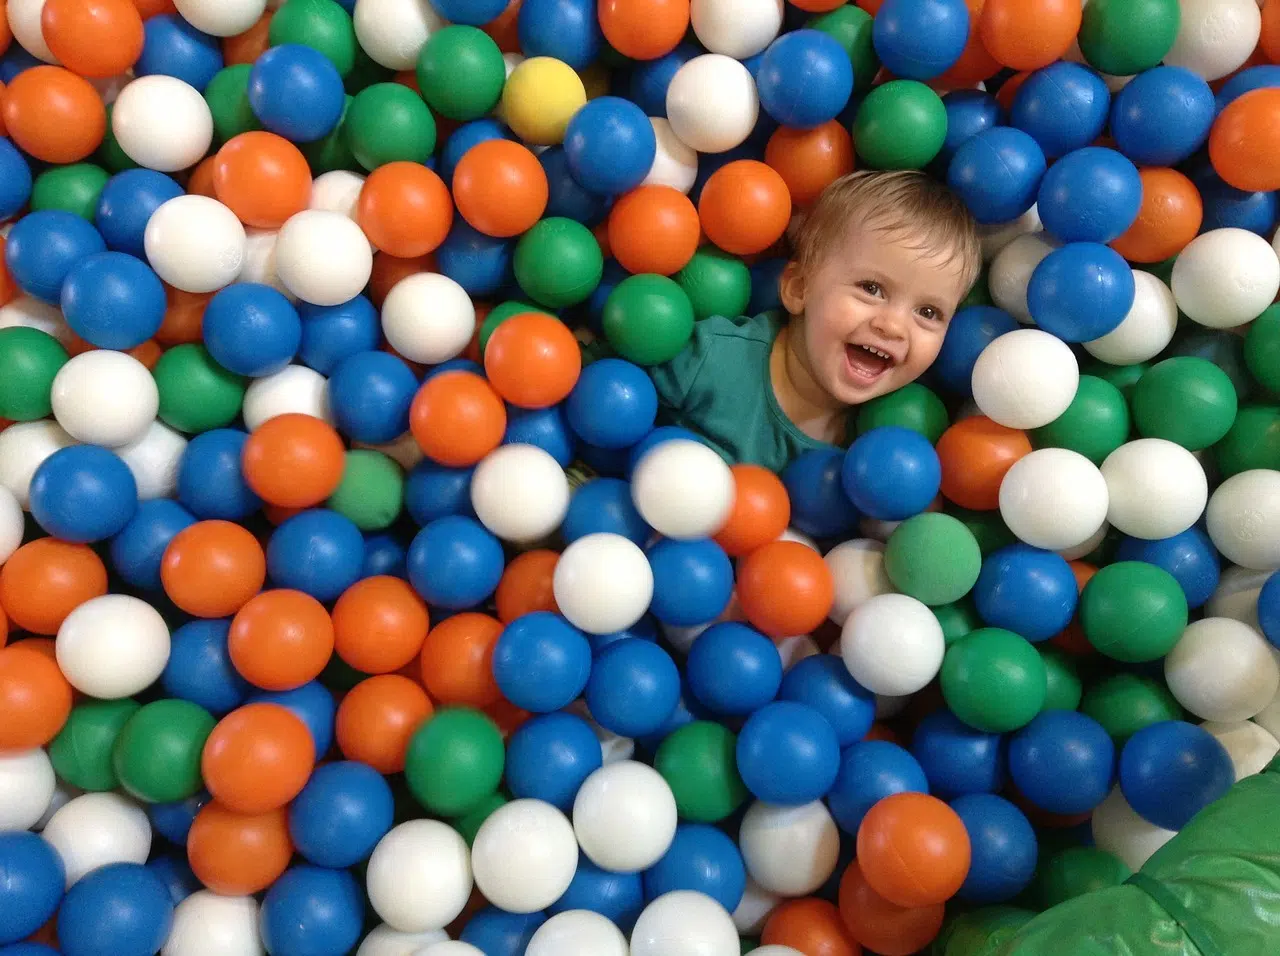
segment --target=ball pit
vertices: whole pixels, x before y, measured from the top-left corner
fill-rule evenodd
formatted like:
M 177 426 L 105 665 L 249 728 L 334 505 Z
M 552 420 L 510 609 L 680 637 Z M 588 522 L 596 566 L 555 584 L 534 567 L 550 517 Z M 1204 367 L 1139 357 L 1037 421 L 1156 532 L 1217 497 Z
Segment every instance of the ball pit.
M 0 953 L 202 956 L 856 956 L 999 956 L 1022 920 L 1123 882 L 1266 769 L 1280 746 L 1280 269 L 1276 225 L 1280 5 L 1231 0 L 11 0 L 0 4 Z M 829 183 L 856 168 L 921 169 L 951 185 L 981 225 L 985 267 L 924 379 L 854 411 L 846 446 L 805 453 L 780 473 L 725 461 L 693 432 L 669 426 L 647 370 L 680 353 L 703 318 L 776 308 L 788 229 Z

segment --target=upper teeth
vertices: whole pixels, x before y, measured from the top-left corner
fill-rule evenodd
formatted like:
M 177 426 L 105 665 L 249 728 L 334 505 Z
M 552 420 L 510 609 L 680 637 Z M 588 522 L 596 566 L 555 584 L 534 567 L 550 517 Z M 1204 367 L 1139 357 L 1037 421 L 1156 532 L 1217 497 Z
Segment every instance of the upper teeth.
M 882 358 L 889 361 L 893 356 L 884 351 L 868 345 L 860 345 L 860 347 L 874 355 Z

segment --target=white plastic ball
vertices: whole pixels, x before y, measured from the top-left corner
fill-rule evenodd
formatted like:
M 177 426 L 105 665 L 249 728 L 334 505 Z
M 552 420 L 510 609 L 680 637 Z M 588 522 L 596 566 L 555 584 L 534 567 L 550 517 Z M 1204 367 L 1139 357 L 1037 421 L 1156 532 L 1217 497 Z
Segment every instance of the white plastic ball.
M 630 956 L 739 956 L 741 950 L 737 930 L 731 917 L 717 901 L 701 893 L 690 891 L 672 891 L 650 902 L 641 913 L 632 932 Z
M 1171 537 L 1190 528 L 1204 511 L 1208 496 L 1208 483 L 1202 466 L 1193 454 L 1181 446 L 1163 439 L 1145 438 L 1125 443 L 1108 455 L 1100 469 L 1109 493 L 1108 521 L 1122 533 L 1139 538 L 1153 540 Z
M 1280 569 L 1280 471 L 1255 469 L 1236 474 L 1219 485 L 1209 500 L 1206 521 L 1208 533 L 1215 547 L 1232 563 L 1247 568 L 1267 571 Z
M 559 463 L 543 448 L 526 444 L 507 444 L 495 449 L 478 464 L 473 474 L 470 487 L 471 502 L 479 520 L 497 537 L 516 544 L 529 544 L 546 538 L 560 526 L 569 507 L 570 493 L 568 478 Z
M 1257 715 L 1253 718 L 1253 722 L 1276 738 L 1280 741 L 1280 693 Z
M 499 807 L 481 825 L 472 846 L 472 861 L 477 889 L 494 905 L 508 912 L 531 913 L 545 909 L 562 896 L 571 883 L 578 864 L 578 848 L 572 825 L 559 809 L 541 800 L 519 798 Z
M 1267 240 L 1250 231 L 1237 228 L 1223 228 L 1204 233 L 1191 241 L 1178 256 L 1172 269 L 1171 288 L 1178 306 L 1189 319 L 1206 327 L 1219 329 L 1234 328 L 1252 321 L 1274 301 L 1280 288 L 1280 260 Z
M 164 670 L 170 651 L 170 633 L 163 617 L 150 604 L 129 595 L 109 594 L 91 599 L 74 609 L 62 622 L 55 641 L 57 663 L 69 682 L 81 692 L 100 699 L 119 699 L 139 693 L 155 682 Z
M 1097 550 L 1103 544 L 1112 526 L 1104 520 L 1094 534 L 1075 547 L 1057 550 L 1058 554 L 1068 561 L 1074 561 L 1082 559 Z
M 672 131 L 684 144 L 700 153 L 722 153 L 741 145 L 754 129 L 759 113 L 759 102 L 755 81 L 745 66 L 735 58 L 710 52 L 694 58 L 679 68 L 668 87 L 666 99 L 667 116 Z
M 869 599 L 878 595 L 891 593 L 895 590 L 884 568 L 884 544 L 876 540 L 861 538 L 842 542 L 826 553 L 824 560 L 832 574 L 836 595 L 828 618 L 838 626 L 843 626 L 851 613 Z
M 561 912 L 551 917 L 535 931 L 524 952 L 524 956 L 629 956 L 628 941 L 616 925 L 603 915 L 592 911 L 579 909 Z
M 1172 340 L 1178 324 L 1178 307 L 1172 291 L 1159 277 L 1141 270 L 1133 270 L 1135 285 L 1134 302 L 1122 323 L 1104 336 L 1082 344 L 1084 348 L 1093 357 L 1109 364 L 1123 366 L 1147 361 L 1162 353 Z
M 1205 618 L 1188 625 L 1178 642 L 1164 659 L 1164 675 L 1169 690 L 1185 709 L 1203 720 L 1222 721 L 1248 720 L 1265 708 L 1280 690 L 1280 672 L 1268 643 L 1258 631 L 1230 618 Z
M 275 251 L 277 274 L 286 288 L 304 302 L 322 306 L 336 305 L 349 301 L 361 292 L 369 281 L 372 268 L 372 250 L 363 232 L 355 222 L 342 213 L 308 209 L 291 216 L 280 229 Z
M 1218 585 L 1204 609 L 1206 617 L 1227 617 L 1241 622 L 1255 629 L 1260 630 L 1257 608 L 1260 591 L 1272 572 L 1268 570 L 1261 571 L 1233 565 L 1222 570 Z
M 1237 781 L 1261 772 L 1280 751 L 1280 742 L 1272 733 L 1250 719 L 1230 722 L 1205 721 L 1200 725 L 1224 746 L 1231 758 Z
M 784 674 L 790 670 L 793 666 L 802 660 L 822 652 L 811 636 L 807 635 L 795 635 L 775 642 L 782 663 Z
M 29 495 L 30 483 L 34 473 L 45 460 L 56 451 L 78 443 L 59 425 L 49 420 L 14 423 L 0 433 L 0 484 L 12 493 L 19 505 L 25 510 L 29 508 Z
M 197 89 L 174 76 L 154 74 L 136 78 L 121 91 L 114 104 L 111 116 L 112 131 L 122 151 L 139 166 L 167 173 L 177 172 L 193 166 L 205 156 L 213 140 L 214 127 L 209 105 Z
M 246 390 L 242 408 L 242 414 L 247 430 L 254 431 L 266 421 L 281 414 L 296 413 L 319 418 L 331 424 L 333 420 L 329 399 L 328 379 L 308 366 L 290 365 L 271 375 L 253 380 Z
M 731 916 L 738 932 L 744 936 L 759 936 L 768 918 L 782 901 L 782 897 L 763 888 L 748 874 L 745 891 L 741 900 Z
M 471 944 L 462 941 L 446 940 L 429 944 L 414 951 L 413 956 L 485 956 L 484 952 Z
M 265 952 L 259 929 L 259 905 L 251 896 L 224 896 L 200 889 L 177 905 L 169 934 L 161 950 L 161 956 L 262 956 Z
M 991 262 L 988 275 L 988 285 L 992 301 L 1024 325 L 1033 324 L 1027 300 L 1028 287 L 1034 270 L 1057 246 L 1049 236 L 1042 232 L 1026 232 L 1016 236 L 1004 246 Z
M 596 770 L 584 781 L 577 794 L 573 808 L 573 829 L 583 853 L 601 869 L 618 872 L 635 872 L 647 869 L 659 860 L 671 846 L 677 828 L 677 809 L 674 796 L 667 781 L 653 767 L 634 761 L 619 761 Z
M 445 22 L 428 0 L 357 0 L 353 11 L 354 29 L 361 49 L 374 61 L 390 70 L 409 70 L 414 68 L 420 51 L 430 35 L 444 26 Z
M 384 922 L 400 932 L 415 933 L 443 929 L 461 913 L 471 894 L 473 883 L 469 853 L 465 840 L 451 827 L 436 820 L 414 819 L 394 827 L 376 845 L 369 860 L 366 873 L 366 889 L 372 908 Z
M 691 0 L 690 17 L 692 28 L 702 46 L 709 51 L 742 60 L 761 52 L 777 37 L 782 27 L 784 15 L 784 0 Z
M 50 335 L 56 339 L 65 347 L 72 343 L 72 333 L 57 306 L 42 301 L 26 295 L 20 295 L 0 307 L 0 329 L 15 327 L 33 328 Z
M 763 888 L 784 897 L 799 897 L 813 893 L 829 879 L 837 866 L 840 844 L 839 830 L 824 803 L 820 800 L 799 806 L 782 806 L 756 801 L 748 810 L 743 819 L 739 835 L 739 843 L 749 875 Z
M 1159 827 L 1146 821 L 1133 810 L 1117 785 L 1094 811 L 1091 820 L 1092 833 L 1097 847 L 1115 855 L 1136 873 L 1154 853 L 1176 836 L 1176 832 Z
M 43 818 L 55 792 L 56 778 L 50 759 L 44 749 L 36 748 L 27 751 L 0 753 L 0 832 L 29 830 Z
M 443 930 L 433 930 L 416 933 L 405 933 L 383 923 L 376 927 L 364 938 L 356 952 L 356 956 L 412 956 L 419 949 L 427 945 L 448 940 L 447 933 Z
M 89 872 L 107 864 L 122 862 L 144 864 L 149 856 L 152 839 L 152 830 L 147 814 L 137 803 L 119 794 L 103 792 L 84 794 L 70 801 L 55 813 L 43 830 L 43 838 L 58 852 L 66 871 L 66 884 L 68 888 Z
M 812 550 L 816 551 L 820 550 L 816 542 L 812 537 L 792 528 L 786 528 L 777 540 L 784 541 L 794 541 L 804 545 Z
M 1094 536 L 1106 521 L 1108 506 L 1107 484 L 1097 466 L 1078 452 L 1061 448 L 1045 448 L 1033 451 L 1017 461 L 1004 476 L 999 489 L 999 509 L 1004 522 L 1017 538 L 1034 547 L 1055 551 L 1077 547 Z
M 347 170 L 332 170 L 315 178 L 312 185 L 308 208 L 340 213 L 354 219 L 360 195 L 365 182 L 363 175 Z
M 129 444 L 117 448 L 116 452 L 129 468 L 135 478 L 139 501 L 165 497 L 176 497 L 178 470 L 188 442 L 183 435 L 158 420 L 152 422 L 140 438 Z
M 8 0 L 6 13 L 10 31 L 15 41 L 25 50 L 37 59 L 50 64 L 58 64 L 59 60 L 52 52 L 44 38 L 41 22 L 43 10 L 46 0 Z
M 735 502 L 736 488 L 732 472 L 720 455 L 702 442 L 685 439 L 676 439 L 660 443 L 641 458 L 633 470 L 631 488 L 633 501 L 640 514 L 653 529 L 668 538 L 686 540 L 711 537 L 726 523 Z
M 900 696 L 914 693 L 926 687 L 940 671 L 945 651 L 945 641 L 941 625 L 927 606 L 910 596 L 899 594 L 882 594 L 868 599 L 851 613 L 843 626 L 840 643 L 840 653 L 849 672 L 860 685 L 877 695 Z
M 246 229 L 245 260 L 238 281 L 266 285 L 276 289 L 292 302 L 296 303 L 297 299 L 282 283 L 278 276 L 275 251 L 279 235 L 277 231 L 269 230 Z
M 201 32 L 217 37 L 231 37 L 245 32 L 251 28 L 263 14 L 268 6 L 266 0 L 173 0 L 177 10 L 185 20 Z
M 1261 14 L 1257 0 L 1180 0 L 1180 25 L 1173 45 L 1164 58 L 1165 65 L 1185 67 L 1209 81 L 1217 80 L 1232 73 L 1243 65 L 1257 46 L 1261 32 Z
M 453 279 L 439 273 L 421 272 L 404 277 L 389 291 L 383 303 L 381 317 L 382 329 L 389 344 L 400 354 L 411 361 L 431 365 L 438 364 L 458 356 L 466 349 L 475 332 L 475 309 L 466 291 Z
M 1043 225 L 1038 212 L 1038 205 L 1033 205 L 1030 209 L 1014 220 L 1002 223 L 979 226 L 978 230 L 984 261 L 990 262 L 1011 243 L 1020 236 L 1043 231 Z
M 147 223 L 144 239 L 147 260 L 162 280 L 180 290 L 192 293 L 214 292 L 237 280 L 244 266 L 247 238 L 243 225 L 230 209 L 215 199 L 196 194 L 188 194 L 168 200 L 155 211 Z
M 98 349 L 79 354 L 65 363 L 54 377 L 50 395 L 54 418 L 72 437 L 82 442 L 114 448 L 140 440 L 155 420 L 159 407 L 159 392 L 155 381 L 147 367 L 127 353 Z
M 625 536 L 602 532 L 586 535 L 566 547 L 557 562 L 553 574 L 553 595 L 562 615 L 577 628 L 591 634 L 608 634 L 627 629 L 638 621 L 648 609 L 653 593 L 653 574 L 644 552 Z
M 650 117 L 657 145 L 654 159 L 642 185 L 666 185 L 687 194 L 692 188 L 696 180 L 698 169 L 697 153 L 675 135 L 668 120 L 660 117 Z
M 1009 428 L 1028 429 L 1041 427 L 1055 420 L 1067 410 L 1077 391 L 1079 379 L 1078 361 L 1068 345 L 1053 335 L 1037 329 L 1016 329 L 996 338 L 983 350 L 976 362 L 972 374 L 972 389 L 974 401 L 983 413 L 994 421 Z
M 0 485 L 0 565 L 1 567 L 22 543 L 25 527 L 23 510 L 16 497 L 7 487 Z
M 622 736 L 604 728 L 594 720 L 584 700 L 580 698 L 564 709 L 575 714 L 586 721 L 600 742 L 603 764 L 608 764 L 623 760 L 631 759 L 635 751 L 635 741 L 631 738 Z

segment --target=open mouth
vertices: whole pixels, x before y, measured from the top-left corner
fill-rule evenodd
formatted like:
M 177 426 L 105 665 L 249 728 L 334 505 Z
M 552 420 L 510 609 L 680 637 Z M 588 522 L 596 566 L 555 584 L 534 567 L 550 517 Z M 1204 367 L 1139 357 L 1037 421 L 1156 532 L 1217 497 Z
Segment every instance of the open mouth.
M 875 381 L 895 364 L 895 359 L 889 353 L 872 346 L 856 344 L 846 344 L 846 358 L 852 377 L 863 382 Z

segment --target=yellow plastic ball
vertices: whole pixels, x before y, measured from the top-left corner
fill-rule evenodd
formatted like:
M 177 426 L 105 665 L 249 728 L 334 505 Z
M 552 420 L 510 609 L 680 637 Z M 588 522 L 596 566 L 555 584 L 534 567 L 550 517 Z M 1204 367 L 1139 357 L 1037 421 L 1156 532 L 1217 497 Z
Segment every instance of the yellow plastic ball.
M 533 57 L 519 64 L 511 73 L 504 88 L 502 99 L 502 114 L 507 124 L 525 143 L 550 146 L 562 143 L 569 120 L 587 101 L 586 90 L 579 75 L 564 62 L 548 57 Z

